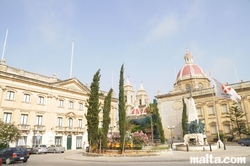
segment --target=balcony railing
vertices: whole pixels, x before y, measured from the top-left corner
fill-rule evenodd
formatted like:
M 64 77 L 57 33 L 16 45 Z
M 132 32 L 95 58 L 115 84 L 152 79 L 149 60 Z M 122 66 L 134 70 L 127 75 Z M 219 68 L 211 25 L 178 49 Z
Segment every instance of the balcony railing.
M 34 125 L 34 130 L 37 131 L 45 131 L 45 126 L 41 125 Z
M 18 124 L 19 128 L 19 130 L 24 131 L 30 131 L 30 125 L 24 124 Z

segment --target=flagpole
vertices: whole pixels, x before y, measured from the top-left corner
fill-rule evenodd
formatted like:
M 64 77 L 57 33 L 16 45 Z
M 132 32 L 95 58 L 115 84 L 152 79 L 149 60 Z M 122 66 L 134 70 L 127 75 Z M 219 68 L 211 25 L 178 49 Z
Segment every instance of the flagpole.
M 237 84 L 239 81 L 238 76 L 235 64 L 234 64 L 235 76 L 236 74 Z
M 72 42 L 72 46 L 71 59 L 70 72 L 70 78 L 72 78 L 72 68 L 73 60 L 74 46 L 74 39 Z
M 1 60 L 3 61 L 4 57 L 5 49 L 8 35 L 8 29 L 7 29 L 4 43 L 3 49 L 2 56 Z
M 215 106 L 216 102 L 215 104 L 214 94 L 215 86 L 214 87 L 212 90 L 212 95 L 214 106 L 213 104 L 216 118 L 216 123 L 217 133 L 219 145 L 219 149 L 220 147 L 220 142 L 221 142 L 219 130 L 219 126 L 217 113 L 216 104 Z

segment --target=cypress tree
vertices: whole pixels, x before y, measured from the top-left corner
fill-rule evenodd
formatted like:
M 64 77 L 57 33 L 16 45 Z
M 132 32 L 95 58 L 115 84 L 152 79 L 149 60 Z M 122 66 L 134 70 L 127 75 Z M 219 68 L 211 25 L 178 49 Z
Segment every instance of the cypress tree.
M 186 133 L 187 123 L 187 111 L 186 104 L 184 100 L 184 98 L 182 98 L 183 105 L 182 118 L 182 126 L 183 138 Z
M 126 126 L 126 114 L 125 105 L 124 88 L 124 76 L 123 78 L 124 70 L 124 65 L 122 65 L 121 68 L 120 72 L 119 89 L 119 102 L 118 107 L 119 119 L 119 123 L 120 139 L 120 146 L 121 144 L 120 148 L 122 151 L 123 153 L 124 147 L 123 145 L 125 140 Z
M 150 104 L 148 110 L 147 108 L 147 113 L 150 114 L 152 114 L 152 118 L 154 126 L 154 129 L 156 126 L 157 132 L 158 130 L 159 137 L 162 143 L 166 142 L 165 141 L 164 130 L 162 124 L 161 118 L 159 112 L 159 108 L 158 110 L 157 104 L 153 103 L 154 104 Z M 156 131 L 155 133 L 157 133 Z
M 159 112 L 159 110 L 156 104 L 153 104 L 153 106 L 155 109 L 155 113 L 157 120 L 157 128 L 160 136 L 159 136 L 162 144 L 163 143 L 165 142 L 164 130 L 162 124 L 161 118 Z
M 93 82 L 92 82 L 90 87 L 91 91 L 89 97 L 89 98 L 87 101 L 86 108 L 87 106 L 87 114 L 85 114 L 85 116 L 87 120 L 87 124 L 88 140 L 90 147 L 96 146 L 97 148 L 98 138 L 99 140 L 98 135 L 99 115 L 100 110 L 99 95 L 99 90 L 100 72 L 100 68 L 96 73 L 93 78 Z
M 107 138 L 110 122 L 111 120 L 109 114 L 110 116 L 111 106 L 111 100 L 113 89 L 111 88 L 109 92 L 108 91 L 108 95 L 105 98 L 104 102 L 103 115 L 103 129 L 102 127 L 103 132 L 102 143 L 105 150 L 107 147 Z

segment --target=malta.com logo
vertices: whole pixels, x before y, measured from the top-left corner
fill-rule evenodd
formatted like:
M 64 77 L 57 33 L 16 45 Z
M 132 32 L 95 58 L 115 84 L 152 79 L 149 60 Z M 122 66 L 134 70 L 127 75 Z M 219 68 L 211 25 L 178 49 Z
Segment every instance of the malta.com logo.
M 190 163 L 193 164 L 246 164 L 246 157 L 223 157 L 225 158 L 217 157 L 213 157 L 212 154 L 207 154 L 203 157 L 190 157 Z

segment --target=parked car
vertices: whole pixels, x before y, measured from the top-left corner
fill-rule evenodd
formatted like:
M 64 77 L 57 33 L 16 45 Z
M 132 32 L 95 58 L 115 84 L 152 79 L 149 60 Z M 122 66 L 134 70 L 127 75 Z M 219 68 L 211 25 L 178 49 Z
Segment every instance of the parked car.
M 238 143 L 239 144 L 243 146 L 249 146 L 250 144 L 250 138 L 243 138 L 239 140 Z
M 47 152 L 48 153 L 50 152 L 55 153 L 64 153 L 65 149 L 66 148 L 61 145 L 50 145 L 49 147 L 48 145 Z
M 9 148 L 5 148 L 0 151 L 0 158 L 3 160 L 1 161 L 7 163 L 5 164 L 10 164 L 15 161 L 20 161 L 27 162 L 27 161 L 29 158 L 29 153 L 25 148 L 19 147 L 7 147 Z
M 32 153 L 33 149 L 33 148 L 28 145 L 21 145 L 17 147 L 20 147 L 25 148 L 29 153 L 30 155 Z
M 33 146 L 32 153 L 34 153 L 38 154 L 42 153 L 46 154 L 47 152 L 47 146 L 43 144 L 40 144 Z

